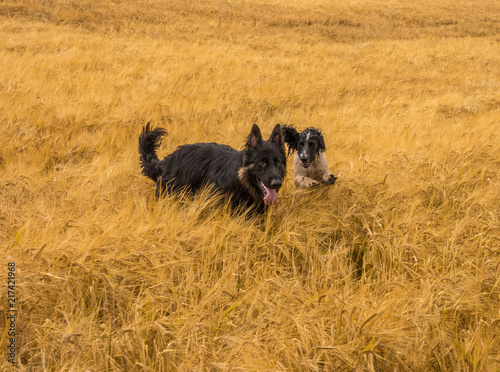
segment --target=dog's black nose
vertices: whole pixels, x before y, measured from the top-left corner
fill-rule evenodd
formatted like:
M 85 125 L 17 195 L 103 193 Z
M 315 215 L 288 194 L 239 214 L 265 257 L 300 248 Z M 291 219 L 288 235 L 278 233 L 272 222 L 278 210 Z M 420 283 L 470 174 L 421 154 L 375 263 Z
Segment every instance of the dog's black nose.
M 281 187 L 282 183 L 283 182 L 279 179 L 274 179 L 276 180 L 272 180 L 270 184 L 273 189 L 275 189 Z
M 300 161 L 303 163 L 308 163 L 308 158 L 304 157 L 303 159 L 301 156 Z

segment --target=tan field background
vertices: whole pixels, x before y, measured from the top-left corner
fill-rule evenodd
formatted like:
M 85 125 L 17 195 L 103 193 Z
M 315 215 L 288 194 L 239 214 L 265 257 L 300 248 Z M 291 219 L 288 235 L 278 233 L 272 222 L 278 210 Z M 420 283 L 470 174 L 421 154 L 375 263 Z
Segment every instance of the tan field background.
M 10 0 L 0 2 L 0 219 L 1 311 L 7 310 L 7 262 L 16 262 L 17 367 L 7 363 L 7 323 L 1 316 L 0 370 L 31 371 L 500 371 L 500 5 L 499 1 L 355 0 L 166 1 L 154 0 Z M 171 195 L 155 201 L 153 183 L 141 174 L 137 149 L 139 132 L 148 121 L 169 131 L 159 151 L 161 158 L 185 142 L 213 141 L 241 148 L 253 122 L 258 124 L 267 138 L 276 123 L 292 123 L 301 129 L 310 126 L 323 128 L 330 167 L 340 180 L 332 187 L 294 191 L 292 157 L 278 203 L 262 221 L 228 214 L 227 206 L 199 195 L 194 198 Z

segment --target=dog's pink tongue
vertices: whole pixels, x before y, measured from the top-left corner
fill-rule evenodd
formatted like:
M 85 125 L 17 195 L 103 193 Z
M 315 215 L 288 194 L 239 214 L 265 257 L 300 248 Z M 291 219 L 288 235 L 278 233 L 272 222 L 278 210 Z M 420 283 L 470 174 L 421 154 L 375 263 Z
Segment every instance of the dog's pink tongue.
M 263 199 L 265 204 L 268 205 L 273 205 L 277 203 L 278 199 L 278 197 L 275 189 L 270 189 L 264 186 L 265 189 L 267 194 Z

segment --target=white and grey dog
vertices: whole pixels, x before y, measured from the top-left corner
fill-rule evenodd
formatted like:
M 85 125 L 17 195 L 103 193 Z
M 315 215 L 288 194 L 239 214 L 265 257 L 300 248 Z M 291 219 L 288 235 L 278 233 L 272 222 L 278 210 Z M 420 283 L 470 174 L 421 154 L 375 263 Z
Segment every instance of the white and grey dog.
M 327 160 L 324 153 L 326 150 L 324 139 L 320 130 L 312 127 L 306 129 L 300 133 L 291 125 L 282 126 L 284 138 L 284 142 L 288 145 L 288 154 L 295 152 L 294 159 L 294 170 L 295 184 L 297 188 L 308 188 L 323 183 L 333 185 L 337 179 L 328 168 Z

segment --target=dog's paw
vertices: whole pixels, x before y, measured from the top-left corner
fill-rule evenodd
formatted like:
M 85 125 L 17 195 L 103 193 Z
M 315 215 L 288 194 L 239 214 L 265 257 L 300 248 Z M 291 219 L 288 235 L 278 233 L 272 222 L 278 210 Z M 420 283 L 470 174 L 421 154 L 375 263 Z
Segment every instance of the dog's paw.
M 315 181 L 311 181 L 305 186 L 309 188 L 311 187 L 314 187 L 319 185 L 319 183 Z
M 337 177 L 335 177 L 332 173 L 327 179 L 323 181 L 325 183 L 329 185 L 333 185 L 337 179 Z

